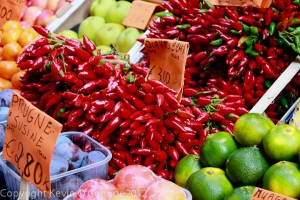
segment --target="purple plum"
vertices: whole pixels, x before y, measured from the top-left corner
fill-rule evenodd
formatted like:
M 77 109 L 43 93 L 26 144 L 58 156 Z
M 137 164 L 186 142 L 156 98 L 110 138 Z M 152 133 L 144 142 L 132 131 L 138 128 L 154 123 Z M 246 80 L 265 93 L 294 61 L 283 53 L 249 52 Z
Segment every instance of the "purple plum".
M 86 153 L 87 152 L 83 152 L 78 146 L 73 143 L 62 143 L 55 147 L 54 152 L 54 154 L 60 155 L 63 158 L 67 161 L 68 161 L 69 166 L 69 170 L 76 169 L 80 167 L 83 159 L 85 157 Z
M 81 173 L 84 181 L 87 181 L 91 179 L 98 178 L 104 178 L 106 170 L 105 172 L 105 166 L 101 165 L 100 166 L 96 166 L 92 168 L 85 170 L 82 172 Z M 102 152 L 98 151 L 91 151 L 85 156 L 82 162 L 81 167 L 82 167 L 96 163 L 101 161 L 105 159 L 106 157 Z
M 68 165 L 69 167 L 68 161 L 64 159 L 64 158 L 59 155 L 55 154 L 53 154 L 51 162 L 50 173 L 51 176 L 62 173 L 68 171 Z
M 11 99 L 12 99 L 12 95 L 14 90 L 12 89 L 3 89 L 5 90 L 1 90 L 0 93 L 0 106 L 3 107 L 1 106 L 6 107 L 10 107 Z

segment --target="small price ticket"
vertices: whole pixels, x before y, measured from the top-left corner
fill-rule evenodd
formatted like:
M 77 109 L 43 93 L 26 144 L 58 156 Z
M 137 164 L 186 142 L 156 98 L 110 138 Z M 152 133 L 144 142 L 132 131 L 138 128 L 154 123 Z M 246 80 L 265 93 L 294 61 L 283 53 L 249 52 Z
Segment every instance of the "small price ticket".
M 271 5 L 272 1 L 273 0 L 208 0 L 211 4 L 215 5 L 228 6 L 247 6 L 260 7 L 267 8 Z
M 181 99 L 181 92 L 183 88 L 184 80 L 184 76 L 186 60 L 189 48 L 189 44 L 190 43 L 176 40 L 160 39 L 146 38 L 144 44 L 148 54 L 150 58 L 150 64 L 149 71 L 146 77 L 146 80 L 151 79 L 155 79 L 160 81 L 169 87 L 177 91 L 178 95 L 178 99 Z
M 22 11 L 23 7 L 24 9 L 25 0 L 1 0 L 0 9 L 0 27 L 7 21 L 11 20 L 15 20 L 19 21 L 20 15 Z
M 276 193 L 275 193 L 271 191 L 256 187 L 252 195 L 252 196 L 251 200 L 264 200 L 268 199 L 285 200 L 297 200 L 293 198 L 292 198 Z
M 13 92 L 12 98 L 8 116 L 3 151 L 3 157 L 14 165 L 23 179 L 35 185 L 40 191 L 45 192 L 46 195 L 50 196 L 51 185 L 50 178 L 50 165 L 55 145 L 58 137 L 62 129 L 62 125 L 58 122 L 37 108 L 17 93 Z
M 123 21 L 123 25 L 125 26 L 132 27 L 142 30 L 145 30 L 149 22 L 152 17 L 154 11 L 158 4 L 143 1 L 139 1 L 135 0 L 137 1 L 133 1 L 127 15 L 125 17 Z

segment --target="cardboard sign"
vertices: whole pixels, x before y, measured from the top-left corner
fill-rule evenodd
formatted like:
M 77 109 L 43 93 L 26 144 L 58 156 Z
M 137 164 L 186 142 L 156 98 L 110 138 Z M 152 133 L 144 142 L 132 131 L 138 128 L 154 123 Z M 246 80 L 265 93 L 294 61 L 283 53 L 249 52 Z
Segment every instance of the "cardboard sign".
M 183 88 L 184 82 L 184 76 L 186 60 L 189 48 L 189 43 L 181 41 L 164 39 L 160 39 L 146 38 L 144 44 L 149 56 L 150 60 L 150 64 L 149 71 L 146 77 L 146 80 L 151 79 L 155 79 L 160 81 L 169 87 L 177 91 L 179 100 L 181 97 L 181 92 Z
M 142 1 L 133 1 L 127 15 L 125 17 L 122 23 L 124 26 L 133 27 L 141 30 L 145 30 L 152 16 L 155 9 L 158 4 Z
M 267 8 L 271 5 L 272 1 L 273 0 L 208 0 L 211 4 L 215 5 L 228 6 L 249 6 L 258 7 Z
M 3 157 L 14 165 L 22 178 L 36 186 L 40 190 L 46 193 L 46 195 L 50 196 L 51 185 L 50 178 L 50 165 L 55 145 L 58 137 L 62 129 L 62 125 L 46 114 L 34 106 L 20 95 L 14 92 L 12 98 L 7 121 L 5 140 L 4 139 Z
M 251 200 L 263 200 L 267 199 L 286 200 L 296 200 L 296 199 L 284 196 L 280 194 L 276 193 L 275 193 L 271 191 L 256 187 L 253 193 Z
M 11 20 L 15 20 L 19 21 L 20 15 L 24 6 L 25 2 L 25 0 L 1 0 L 0 9 L 0 27 L 7 21 Z

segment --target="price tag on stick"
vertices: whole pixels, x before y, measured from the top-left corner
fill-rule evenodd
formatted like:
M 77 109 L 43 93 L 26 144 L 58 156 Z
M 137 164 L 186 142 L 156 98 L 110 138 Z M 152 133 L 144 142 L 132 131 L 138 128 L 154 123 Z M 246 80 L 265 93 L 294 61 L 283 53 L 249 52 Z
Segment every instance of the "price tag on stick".
M 151 79 L 155 79 L 160 81 L 169 87 L 177 91 L 177 99 L 180 100 L 181 98 L 181 92 L 183 88 L 184 80 L 184 76 L 186 60 L 189 48 L 189 44 L 190 43 L 176 40 L 160 39 L 146 38 L 144 44 L 148 54 L 150 58 L 150 64 L 149 71 L 146 77 L 146 80 Z
M 13 92 L 12 98 L 7 121 L 3 152 L 3 157 L 14 165 L 23 179 L 35 185 L 40 190 L 50 196 L 51 185 L 50 178 L 50 167 L 52 156 L 57 139 L 62 129 L 62 125 L 42 111 L 37 108 L 17 93 Z M 25 191 L 21 191 L 20 195 L 23 195 Z
M 19 21 L 20 15 L 22 11 L 23 7 L 24 9 L 25 0 L 1 0 L 0 9 L 0 27 L 2 27 L 2 26 L 6 21 L 13 20 Z
M 123 21 L 123 25 L 130 27 L 132 27 L 137 28 L 141 30 L 145 30 L 149 22 L 152 17 L 154 11 L 158 4 L 142 1 L 133 1 L 127 15 L 125 17 Z
M 208 0 L 211 4 L 215 5 L 228 6 L 249 6 L 258 7 L 267 8 L 271 5 L 272 1 L 273 0 Z

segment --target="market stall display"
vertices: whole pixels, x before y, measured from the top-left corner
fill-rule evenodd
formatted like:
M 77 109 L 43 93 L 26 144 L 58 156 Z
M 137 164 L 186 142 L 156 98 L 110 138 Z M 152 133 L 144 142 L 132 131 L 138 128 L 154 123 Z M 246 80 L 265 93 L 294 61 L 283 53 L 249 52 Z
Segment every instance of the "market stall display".
M 299 163 L 300 135 L 298 130 L 293 126 L 299 122 L 297 108 L 299 97 L 299 71 L 284 87 L 262 113 L 250 113 L 252 109 L 293 62 L 293 66 L 297 65 L 299 50 L 299 28 L 300 22 L 299 1 L 274 0 L 268 8 L 245 6 L 238 7 L 213 5 L 206 0 L 176 0 L 162 1 L 154 14 L 157 19 L 152 21 L 141 37 L 141 30 L 124 26 L 118 16 L 122 19 L 131 2 L 110 0 L 97 0 L 85 2 L 79 0 L 73 2 L 62 17 L 56 19 L 56 24 L 51 24 L 46 28 L 42 26 L 34 25 L 29 29 L 34 31 L 37 37 L 27 39 L 12 60 L 20 73 L 13 81 L 11 75 L 17 72 L 0 73 L 0 76 L 11 76 L 7 80 L 17 82 L 16 86 L 3 87 L 0 93 L 0 100 L 8 92 L 17 91 L 32 104 L 62 124 L 64 132 L 75 131 L 94 139 L 95 144 L 104 145 L 112 156 L 105 164 L 107 168 L 100 170 L 108 176 L 99 175 L 97 171 L 89 171 L 87 176 L 80 174 L 77 179 L 77 170 L 93 163 L 98 155 L 101 162 L 102 155 L 92 152 L 89 156 L 84 152 L 78 156 L 80 164 L 71 161 L 72 155 L 62 154 L 68 162 L 59 161 L 53 155 L 54 163 L 66 164 L 61 167 L 51 167 L 63 181 L 53 186 L 62 196 L 55 196 L 61 199 L 73 199 L 73 193 L 80 187 L 90 186 L 89 180 L 112 186 L 117 180 L 120 172 L 133 166 L 143 166 L 167 183 L 175 182 L 179 192 L 183 190 L 187 199 L 228 199 L 245 195 L 249 198 L 262 188 L 267 190 L 267 195 L 285 195 L 292 198 L 300 198 L 299 187 Z M 158 74 L 159 80 L 148 78 L 155 72 L 150 51 L 145 42 L 156 38 L 156 46 L 168 48 L 166 40 L 188 43 L 188 53 L 182 76 L 183 80 L 182 93 L 168 86 L 165 75 L 170 72 L 163 68 Z M 10 169 L 3 171 L 8 178 L 8 189 L 18 193 L 20 176 Z M 143 199 L 143 196 L 117 194 L 114 199 Z M 1 42 L 3 46 L 10 39 L 3 28 Z M 19 41 L 18 31 L 12 29 L 11 34 L 13 42 Z M 159 186 L 149 191 L 156 192 L 166 186 Z M 279 176 L 286 173 L 294 174 L 283 179 Z M 280 185 L 280 189 L 272 186 L 271 181 Z M 2 62 L 7 55 L 2 49 Z M 70 144 L 65 142 L 63 149 L 68 149 Z M 0 160 L 5 168 L 10 164 Z M 126 5 L 118 11 L 118 4 Z M 89 145 L 82 148 L 89 152 Z M 120 181 L 131 182 L 122 177 Z M 31 185 L 32 192 L 38 190 Z M 111 11 L 114 17 L 108 17 Z M 279 139 L 282 145 L 276 144 Z M 74 186 L 71 191 L 68 185 Z M 159 58 L 168 62 L 167 58 Z M 280 154 L 276 149 L 283 150 Z M 119 37 L 125 40 L 119 42 Z M 76 173 L 70 175 L 73 169 Z M 8 99 L 4 98 L 5 105 Z M 82 22 L 78 24 L 79 17 Z M 15 183 L 9 184 L 15 179 Z

